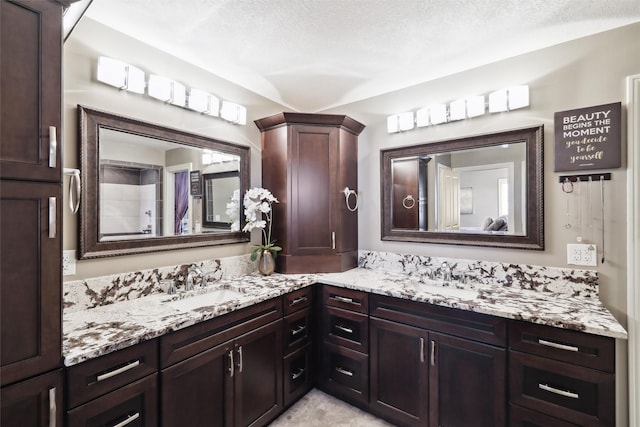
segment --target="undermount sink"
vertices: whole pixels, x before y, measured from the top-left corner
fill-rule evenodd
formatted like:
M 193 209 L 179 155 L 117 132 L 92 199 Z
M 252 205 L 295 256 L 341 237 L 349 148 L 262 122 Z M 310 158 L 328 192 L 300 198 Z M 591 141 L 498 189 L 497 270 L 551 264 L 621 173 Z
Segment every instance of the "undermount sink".
M 232 301 L 239 301 L 246 298 L 247 294 L 235 289 L 224 287 L 217 287 L 203 292 L 181 297 L 180 296 L 165 300 L 164 302 L 172 307 L 185 310 L 193 310 L 198 308 L 218 305 L 228 303 Z

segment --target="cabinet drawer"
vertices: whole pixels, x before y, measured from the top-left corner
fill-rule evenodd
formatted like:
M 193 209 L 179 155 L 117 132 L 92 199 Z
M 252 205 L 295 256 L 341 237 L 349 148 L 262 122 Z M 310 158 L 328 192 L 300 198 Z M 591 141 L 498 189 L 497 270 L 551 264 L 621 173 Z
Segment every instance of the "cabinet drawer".
M 197 324 L 161 337 L 160 344 L 160 367 L 164 368 L 193 356 L 259 327 L 265 325 L 282 317 L 282 298 L 279 297 Z
M 331 392 L 342 397 L 362 403 L 368 404 L 369 394 L 368 356 L 364 354 L 339 346 L 334 345 L 324 342 L 322 382 L 324 387 Z
M 557 360 L 604 371 L 614 373 L 615 369 L 615 340 L 611 338 L 588 334 L 577 331 L 556 328 L 524 322 L 512 321 L 509 326 L 510 347 L 517 350 Z
M 533 355 L 510 351 L 509 355 L 510 383 L 510 399 L 511 403 L 556 417 L 576 424 L 588 426 L 612 426 L 615 422 L 615 376 L 611 374 Z
M 151 340 L 72 366 L 67 369 L 68 397 L 68 407 L 73 408 L 95 398 L 148 375 L 158 371 L 157 340 Z
M 363 353 L 368 353 L 368 316 L 361 314 L 348 311 L 337 308 L 325 307 L 323 316 L 324 332 L 324 339 L 335 344 L 344 346 Z
M 284 358 L 284 405 L 288 406 L 301 397 L 312 388 L 314 380 L 314 363 L 311 343 L 292 353 Z
M 284 296 L 284 314 L 288 315 L 304 308 L 310 307 L 313 301 L 313 297 L 315 286 L 309 286 L 289 293 Z
M 158 425 L 157 414 L 157 374 L 151 375 L 98 398 L 80 406 L 68 412 L 68 427 L 100 427 L 104 426 L 137 427 L 152 427 Z
M 368 313 L 368 294 L 364 292 L 325 285 L 323 288 L 323 305 L 335 307 L 366 314 Z
M 578 425 L 547 416 L 547 415 L 539 413 L 513 405 L 510 405 L 510 421 L 509 425 L 512 427 L 578 427 Z
M 484 314 L 465 311 L 397 298 L 378 295 L 372 295 L 370 315 L 380 318 L 394 321 L 421 328 L 444 333 L 502 347 L 506 346 L 507 328 L 507 319 Z
M 284 317 L 283 322 L 284 352 L 287 354 L 309 343 L 311 339 L 313 327 L 312 309 L 310 307 L 305 309 Z

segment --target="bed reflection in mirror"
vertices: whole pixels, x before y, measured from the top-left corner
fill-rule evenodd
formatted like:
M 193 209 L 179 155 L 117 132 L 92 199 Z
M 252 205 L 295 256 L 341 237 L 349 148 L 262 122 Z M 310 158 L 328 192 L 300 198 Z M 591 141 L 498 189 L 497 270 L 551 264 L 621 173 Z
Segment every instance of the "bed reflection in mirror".
M 526 145 L 523 141 L 499 145 L 401 158 L 394 158 L 391 163 L 392 183 L 392 221 L 394 229 L 452 232 L 526 235 Z

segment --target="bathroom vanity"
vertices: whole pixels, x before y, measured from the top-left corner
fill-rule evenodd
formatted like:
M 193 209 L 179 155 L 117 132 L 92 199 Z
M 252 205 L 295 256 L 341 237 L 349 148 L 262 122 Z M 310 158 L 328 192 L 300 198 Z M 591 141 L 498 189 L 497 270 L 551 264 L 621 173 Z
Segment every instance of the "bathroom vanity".
M 186 422 L 230 426 L 261 426 L 267 424 L 315 385 L 323 390 L 398 425 L 432 426 L 454 424 L 485 426 L 598 426 L 613 425 L 615 418 L 614 339 L 626 339 L 626 332 L 603 306 L 584 276 L 560 279 L 553 269 L 525 273 L 533 278 L 526 287 L 524 283 L 498 284 L 506 278 L 479 279 L 472 282 L 428 280 L 423 275 L 359 268 L 340 273 L 305 275 L 242 276 L 221 280 L 181 298 L 160 293 L 85 310 L 72 311 L 65 315 L 65 360 L 69 388 L 67 414 L 70 425 L 97 425 L 107 419 L 114 425 L 182 425 Z M 219 290 L 233 291 L 227 300 Z M 545 290 L 531 288 L 546 281 Z M 452 264 L 459 270 L 463 263 Z

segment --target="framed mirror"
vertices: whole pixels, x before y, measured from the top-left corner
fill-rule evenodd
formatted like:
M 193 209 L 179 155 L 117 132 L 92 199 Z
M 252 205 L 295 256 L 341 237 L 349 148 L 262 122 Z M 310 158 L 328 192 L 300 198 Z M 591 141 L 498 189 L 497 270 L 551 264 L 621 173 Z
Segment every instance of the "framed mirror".
M 544 249 L 543 187 L 543 125 L 533 127 L 385 150 L 381 150 L 381 198 L 382 240 L 516 248 L 538 250 Z
M 245 242 L 249 241 L 249 234 L 230 230 L 231 219 L 226 216 L 226 204 L 235 190 L 242 194 L 248 189 L 250 148 L 109 113 L 78 106 L 80 130 L 82 191 L 80 217 L 80 258 L 84 259 L 203 246 Z

